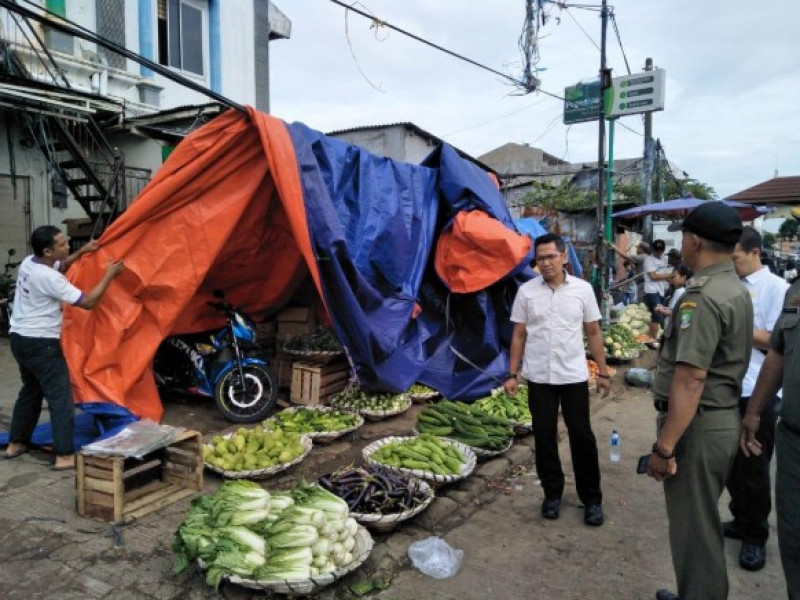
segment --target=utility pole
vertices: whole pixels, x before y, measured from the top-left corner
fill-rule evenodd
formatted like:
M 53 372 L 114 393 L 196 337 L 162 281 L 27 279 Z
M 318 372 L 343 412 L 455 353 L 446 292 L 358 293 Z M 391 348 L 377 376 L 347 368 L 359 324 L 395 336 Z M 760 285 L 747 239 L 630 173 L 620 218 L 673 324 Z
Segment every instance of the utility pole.
M 652 193 L 653 189 L 653 178 L 655 147 L 654 141 L 652 135 L 652 112 L 649 111 L 644 113 L 644 157 L 643 164 L 642 183 L 644 195 L 644 204 L 649 206 L 653 201 Z M 652 217 L 649 215 L 645 217 L 644 228 L 645 233 L 652 237 Z M 652 58 L 646 58 L 644 71 L 653 71 L 653 62 Z
M 608 283 L 608 262 L 604 256 L 604 215 L 605 155 L 605 116 L 606 94 L 611 85 L 610 71 L 607 67 L 606 53 L 607 31 L 609 12 L 607 0 L 602 0 L 601 19 L 600 103 L 599 114 L 598 151 L 598 192 L 597 219 L 598 235 L 597 235 L 595 256 L 598 266 L 600 281 L 596 286 L 596 292 L 599 302 L 602 308 Z

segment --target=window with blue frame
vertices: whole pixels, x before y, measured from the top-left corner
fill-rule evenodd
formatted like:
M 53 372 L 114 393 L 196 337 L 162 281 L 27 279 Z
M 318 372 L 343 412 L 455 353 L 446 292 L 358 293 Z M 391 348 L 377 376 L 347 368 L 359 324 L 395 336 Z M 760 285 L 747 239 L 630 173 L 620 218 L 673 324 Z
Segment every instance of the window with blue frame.
M 189 0 L 158 0 L 158 53 L 159 63 L 199 75 L 205 75 L 205 26 L 207 3 Z

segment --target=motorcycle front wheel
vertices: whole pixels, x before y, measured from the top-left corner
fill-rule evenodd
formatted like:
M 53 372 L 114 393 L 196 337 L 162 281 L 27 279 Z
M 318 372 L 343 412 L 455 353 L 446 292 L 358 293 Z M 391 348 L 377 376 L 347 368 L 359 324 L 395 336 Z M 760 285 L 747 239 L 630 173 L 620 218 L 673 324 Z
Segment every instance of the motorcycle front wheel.
M 276 404 L 278 389 L 274 374 L 264 365 L 250 364 L 242 367 L 244 381 L 240 376 L 239 369 L 235 367 L 226 372 L 220 379 L 215 387 L 215 401 L 220 411 L 228 420 L 239 423 L 251 423 L 261 421 L 272 411 Z

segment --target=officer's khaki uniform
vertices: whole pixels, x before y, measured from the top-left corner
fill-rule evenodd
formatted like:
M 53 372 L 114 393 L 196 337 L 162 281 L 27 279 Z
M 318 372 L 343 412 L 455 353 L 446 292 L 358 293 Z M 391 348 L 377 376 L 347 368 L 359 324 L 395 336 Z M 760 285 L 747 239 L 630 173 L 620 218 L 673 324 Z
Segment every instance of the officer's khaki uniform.
M 735 273 L 732 262 L 727 260 L 700 270 L 687 284 L 685 293 L 679 301 L 666 325 L 653 388 L 656 407 L 661 409 L 657 419 L 659 433 L 667 417 L 670 387 L 678 362 L 707 371 L 707 375 L 697 414 L 677 444 L 677 475 L 664 481 L 666 505 L 669 521 L 670 546 L 681 600 L 725 600 L 728 594 L 728 582 L 718 503 L 737 451 L 740 429 L 739 400 L 742 380 L 748 365 L 753 333 L 753 309 L 749 295 Z
M 779 546 L 789 599 L 800 599 L 800 281 L 795 281 L 787 292 L 782 313 L 773 329 L 770 344 L 773 349 L 783 354 L 783 402 L 780 413 L 780 420 L 775 431 L 775 449 L 777 458 L 775 492 Z

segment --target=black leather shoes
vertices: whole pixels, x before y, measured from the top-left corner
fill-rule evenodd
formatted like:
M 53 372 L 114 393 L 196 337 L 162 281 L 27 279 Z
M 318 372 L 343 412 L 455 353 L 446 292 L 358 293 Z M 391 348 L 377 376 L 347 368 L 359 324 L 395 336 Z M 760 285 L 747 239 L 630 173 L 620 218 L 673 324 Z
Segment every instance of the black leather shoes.
M 544 518 L 554 520 L 559 518 L 560 510 L 560 506 L 561 500 L 558 498 L 546 498 L 543 503 L 541 509 L 541 513 Z
M 668 590 L 664 589 L 659 589 L 656 593 L 656 600 L 679 600 L 679 596 Z
M 766 550 L 765 545 L 760 545 L 743 542 L 742 545 L 739 556 L 739 564 L 743 569 L 751 571 L 757 571 L 761 569 L 765 566 L 766 558 Z
M 601 526 L 604 522 L 604 516 L 601 504 L 590 504 L 585 507 L 584 519 L 585 525 L 596 526 Z
M 743 536 L 741 532 L 737 526 L 735 520 L 731 520 L 722 523 L 722 530 L 724 537 L 731 539 L 741 540 Z

